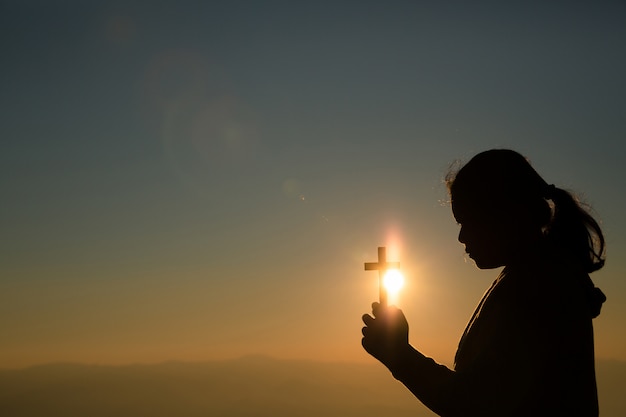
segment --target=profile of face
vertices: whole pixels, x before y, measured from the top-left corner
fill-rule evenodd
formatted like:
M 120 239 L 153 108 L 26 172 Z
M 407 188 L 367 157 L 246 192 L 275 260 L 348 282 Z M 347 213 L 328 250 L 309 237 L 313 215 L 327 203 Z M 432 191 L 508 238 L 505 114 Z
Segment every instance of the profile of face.
M 496 268 L 505 265 L 510 261 L 515 250 L 515 232 L 512 224 L 506 221 L 502 216 L 495 213 L 490 209 L 471 202 L 462 202 L 453 200 L 452 205 L 453 214 L 460 227 L 458 238 L 459 242 L 465 245 L 465 250 L 469 257 L 474 260 L 477 266 L 482 269 Z
M 524 256 L 535 247 L 542 235 L 541 227 L 528 214 L 527 208 L 501 201 L 462 199 L 456 199 L 453 195 L 452 204 L 453 215 L 461 228 L 458 237 L 459 242 L 465 245 L 465 250 L 470 258 L 474 260 L 477 266 L 482 269 L 489 269 L 507 265 Z

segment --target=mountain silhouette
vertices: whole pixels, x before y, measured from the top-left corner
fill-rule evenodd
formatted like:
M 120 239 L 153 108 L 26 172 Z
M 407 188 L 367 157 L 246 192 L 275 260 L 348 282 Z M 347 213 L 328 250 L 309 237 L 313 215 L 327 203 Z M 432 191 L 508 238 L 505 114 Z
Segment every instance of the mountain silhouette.
M 233 360 L 194 363 L 172 362 L 150 365 L 105 366 L 70 364 L 50 364 L 15 370 L 0 370 L 0 415 L 15 417 L 45 416 L 49 417 L 100 416 L 134 417 L 141 416 L 159 417 L 164 416 L 193 417 L 200 416 L 242 417 L 246 416 L 265 417 L 311 417 L 315 416 L 370 417 L 384 415 L 420 417 L 435 416 L 377 364 L 329 363 L 306 361 L 282 360 L 261 356 L 249 356 Z M 616 417 L 626 415 L 626 402 L 622 394 L 626 391 L 626 362 L 614 361 L 599 361 L 597 367 L 601 414 L 605 417 Z

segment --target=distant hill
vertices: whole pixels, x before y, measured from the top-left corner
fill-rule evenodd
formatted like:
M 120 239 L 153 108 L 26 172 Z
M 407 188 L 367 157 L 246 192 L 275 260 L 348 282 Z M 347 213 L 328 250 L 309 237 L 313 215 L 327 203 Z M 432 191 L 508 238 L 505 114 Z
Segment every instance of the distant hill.
M 339 363 L 333 364 L 304 361 L 277 360 L 266 357 L 246 357 L 236 360 L 196 363 L 173 362 L 154 365 L 96 366 L 69 364 L 50 364 L 19 370 L 0 370 L 0 415 L 12 417 L 100 416 L 133 417 L 148 416 L 205 417 L 209 416 L 230 417 L 311 417 L 315 416 L 378 417 L 382 415 L 404 417 L 419 417 L 434 416 L 380 365 Z M 626 362 L 600 361 L 597 368 L 602 417 L 622 417 L 626 415 Z

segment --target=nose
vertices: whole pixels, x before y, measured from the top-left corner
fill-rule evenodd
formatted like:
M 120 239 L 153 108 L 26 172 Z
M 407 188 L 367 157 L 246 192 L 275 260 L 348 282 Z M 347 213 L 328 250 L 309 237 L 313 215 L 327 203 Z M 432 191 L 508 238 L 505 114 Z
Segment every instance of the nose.
M 461 227 L 458 236 L 458 241 L 463 244 L 467 243 L 466 242 L 465 237 L 466 239 L 465 233 L 465 229 L 462 225 Z

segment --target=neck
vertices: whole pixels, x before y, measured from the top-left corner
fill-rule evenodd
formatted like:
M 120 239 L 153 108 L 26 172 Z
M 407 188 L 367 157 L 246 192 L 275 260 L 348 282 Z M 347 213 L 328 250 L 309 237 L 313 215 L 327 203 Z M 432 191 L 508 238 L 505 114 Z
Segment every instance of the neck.
M 520 242 L 512 252 L 506 265 L 514 265 L 522 263 L 527 263 L 530 261 L 535 260 L 544 255 L 548 250 L 548 245 L 542 234 L 532 236 L 532 238 L 526 239 Z

